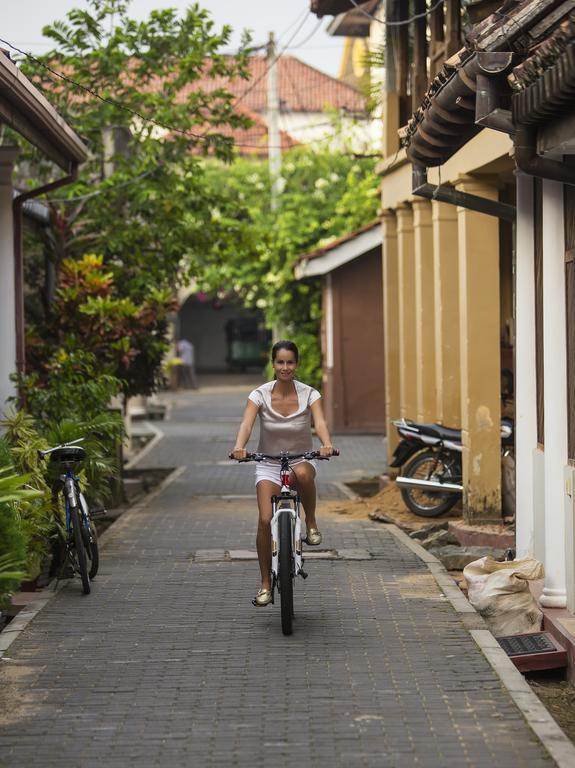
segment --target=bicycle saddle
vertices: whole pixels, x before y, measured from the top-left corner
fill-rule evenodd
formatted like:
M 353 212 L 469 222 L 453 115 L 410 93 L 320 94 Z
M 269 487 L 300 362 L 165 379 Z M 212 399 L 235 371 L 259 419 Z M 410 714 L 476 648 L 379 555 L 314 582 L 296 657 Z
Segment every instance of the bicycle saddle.
M 50 455 L 50 461 L 52 462 L 64 464 L 79 463 L 85 458 L 86 454 L 85 449 L 79 446 L 69 446 L 56 449 Z

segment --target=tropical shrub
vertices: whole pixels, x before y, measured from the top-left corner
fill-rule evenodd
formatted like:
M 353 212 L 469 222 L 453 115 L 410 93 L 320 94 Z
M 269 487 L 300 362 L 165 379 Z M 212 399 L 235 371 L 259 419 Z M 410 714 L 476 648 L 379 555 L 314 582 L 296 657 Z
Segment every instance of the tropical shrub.
M 31 476 L 17 473 L 12 463 L 9 448 L 4 440 L 0 440 L 0 606 L 5 604 L 10 593 L 17 589 L 20 582 L 35 566 L 34 559 L 30 554 L 31 526 L 27 525 L 26 516 L 26 507 L 37 503 L 41 493 L 29 487 Z
M 156 389 L 168 336 L 167 314 L 172 310 L 172 298 L 180 280 L 188 283 L 206 250 L 222 233 L 212 219 L 213 195 L 207 185 L 200 157 L 206 152 L 228 161 L 234 156 L 229 127 L 250 125 L 247 118 L 233 109 L 234 95 L 219 84 L 229 78 L 247 78 L 248 35 L 244 37 L 243 48 L 236 56 L 225 55 L 232 28 L 217 29 L 208 12 L 195 3 L 184 10 L 154 9 L 145 20 L 131 18 L 128 0 L 87 0 L 82 9 L 74 9 L 42 31 L 54 46 L 47 54 L 22 61 L 21 67 L 80 136 L 89 137 L 90 154 L 78 181 L 46 199 L 51 221 L 39 236 L 26 240 L 27 322 L 33 326 L 28 341 L 27 370 L 39 375 L 40 386 L 63 352 L 76 360 L 83 349 L 94 352 L 107 373 L 122 380 L 124 395 L 147 394 Z M 28 175 L 35 175 L 34 184 L 47 180 L 52 171 L 26 144 L 21 148 Z M 65 71 L 66 83 L 52 73 Z

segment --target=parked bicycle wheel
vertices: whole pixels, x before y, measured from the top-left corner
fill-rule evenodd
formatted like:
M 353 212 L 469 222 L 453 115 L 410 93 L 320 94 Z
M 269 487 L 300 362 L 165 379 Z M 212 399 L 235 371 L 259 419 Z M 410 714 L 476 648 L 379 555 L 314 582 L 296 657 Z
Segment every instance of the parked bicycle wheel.
M 89 576 L 90 580 L 94 579 L 98 572 L 99 566 L 99 552 L 96 527 L 93 522 L 90 522 L 90 543 L 88 552 L 89 552 L 90 565 Z
M 87 554 L 81 527 L 81 516 L 78 507 L 72 507 L 70 510 L 71 525 L 73 533 L 75 551 L 77 563 L 80 572 L 84 594 L 89 594 L 91 590 L 90 585 L 90 580 L 87 562 Z
M 293 604 L 293 575 L 292 570 L 293 566 L 291 514 L 287 512 L 280 514 L 279 523 L 279 586 L 281 605 L 281 617 L 282 631 L 284 635 L 290 635 L 292 632 L 292 621 L 294 613 Z
M 85 548 L 89 562 L 89 577 L 91 581 L 97 574 L 99 566 L 99 552 L 96 527 L 91 519 L 88 505 L 82 493 L 79 497 L 83 513 L 82 516 L 82 530 Z
M 414 514 L 424 517 L 434 517 L 445 513 L 453 507 L 460 497 L 458 493 L 422 490 L 405 488 L 400 491 L 406 505 Z M 425 451 L 417 454 L 414 458 L 405 468 L 402 473 L 404 477 L 427 480 L 440 480 L 449 481 L 453 475 L 452 471 L 434 451 Z

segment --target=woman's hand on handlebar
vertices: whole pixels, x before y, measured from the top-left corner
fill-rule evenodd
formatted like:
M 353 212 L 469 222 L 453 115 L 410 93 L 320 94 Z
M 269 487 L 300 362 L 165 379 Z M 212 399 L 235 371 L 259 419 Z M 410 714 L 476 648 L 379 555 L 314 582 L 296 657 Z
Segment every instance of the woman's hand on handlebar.
M 330 445 L 322 445 L 319 452 L 321 458 L 327 458 L 338 455 L 338 451 L 337 451 Z
M 230 454 L 230 458 L 232 458 L 239 461 L 247 459 L 247 450 L 244 448 L 237 448 L 236 446 Z

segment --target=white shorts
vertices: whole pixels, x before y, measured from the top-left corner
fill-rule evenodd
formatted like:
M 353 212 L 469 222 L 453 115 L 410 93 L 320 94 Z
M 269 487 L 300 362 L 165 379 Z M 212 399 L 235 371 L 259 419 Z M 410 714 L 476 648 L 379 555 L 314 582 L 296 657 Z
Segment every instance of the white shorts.
M 280 470 L 281 466 L 280 462 L 264 461 L 256 463 L 255 472 L 255 486 L 262 480 L 268 480 L 277 484 L 280 485 Z M 296 461 L 290 462 L 291 466 L 304 462 L 310 464 L 316 471 L 317 467 L 316 462 L 312 460 L 301 459 Z

